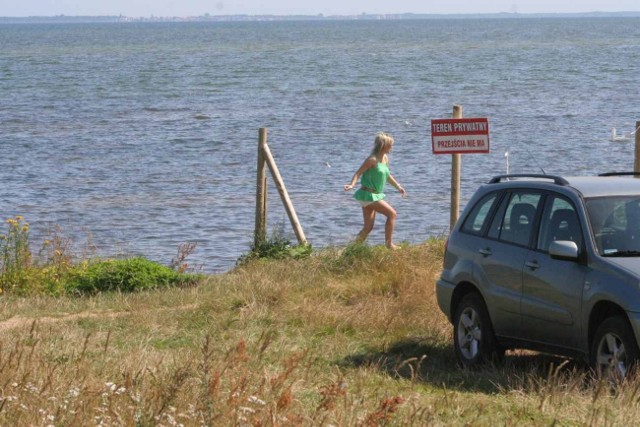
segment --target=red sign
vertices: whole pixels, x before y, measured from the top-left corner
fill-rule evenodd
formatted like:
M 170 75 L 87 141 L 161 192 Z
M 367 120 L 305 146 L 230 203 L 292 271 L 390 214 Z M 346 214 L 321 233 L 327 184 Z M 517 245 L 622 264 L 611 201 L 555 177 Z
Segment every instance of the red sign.
M 432 148 L 433 154 L 457 154 L 480 153 L 490 153 L 488 118 L 460 118 L 458 119 L 431 119 Z

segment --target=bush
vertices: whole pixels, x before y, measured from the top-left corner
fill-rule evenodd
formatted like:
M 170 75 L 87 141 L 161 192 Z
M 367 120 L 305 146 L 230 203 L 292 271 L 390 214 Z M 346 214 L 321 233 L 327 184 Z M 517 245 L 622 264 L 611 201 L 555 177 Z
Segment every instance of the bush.
M 237 260 L 237 265 L 241 265 L 251 260 L 258 259 L 301 259 L 309 256 L 312 252 L 312 246 L 308 244 L 293 246 L 289 240 L 283 237 L 281 233 L 275 232 L 270 238 L 262 242 L 257 245 L 253 244 L 250 249 L 249 253 L 243 255 Z
M 78 263 L 74 262 L 71 240 L 62 236 L 59 228 L 54 229 L 44 242 L 39 252 L 34 256 L 30 249 L 29 225 L 21 215 L 5 220 L 6 233 L 0 232 L 0 294 L 10 294 L 24 296 L 45 294 L 54 295 L 62 295 L 66 293 L 94 293 L 106 291 L 130 292 L 163 287 L 195 284 L 202 279 L 203 275 L 185 274 L 189 266 L 184 260 L 195 248 L 194 242 L 179 246 L 177 257 L 172 262 L 173 269 L 153 262 L 141 257 L 127 259 L 91 261 L 83 260 Z
M 6 234 L 0 234 L 0 293 L 8 292 L 25 293 L 28 287 L 30 279 L 29 274 L 32 263 L 29 245 L 29 224 L 24 221 L 23 217 L 18 216 L 15 218 L 10 218 L 5 221 L 7 228 Z
M 196 275 L 179 273 L 170 268 L 141 257 L 129 258 L 130 259 L 100 261 L 90 264 L 85 268 L 79 269 L 70 276 L 68 283 L 68 290 L 91 294 L 95 293 L 112 291 L 131 292 L 173 286 L 181 286 L 193 284 L 199 280 L 200 276 Z

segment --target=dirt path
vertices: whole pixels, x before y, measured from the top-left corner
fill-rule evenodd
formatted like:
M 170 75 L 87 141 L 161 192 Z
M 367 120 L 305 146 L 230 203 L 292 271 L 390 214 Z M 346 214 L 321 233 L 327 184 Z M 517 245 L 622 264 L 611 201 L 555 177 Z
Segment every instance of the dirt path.
M 1 322 L 0 323 L 0 332 L 2 332 L 17 328 L 31 325 L 35 322 L 40 325 L 45 324 L 52 324 L 71 320 L 93 318 L 113 318 L 129 314 L 129 312 L 82 312 L 80 313 L 62 315 L 58 317 L 53 317 L 47 316 L 34 318 L 28 317 L 16 316 Z
M 38 317 L 30 317 L 16 316 L 0 322 L 0 333 L 10 330 L 22 327 L 30 326 L 35 322 L 39 325 L 48 324 L 52 324 L 80 319 L 103 318 L 114 318 L 131 314 L 131 311 L 124 311 L 120 312 L 112 311 L 104 311 L 100 312 L 83 312 L 71 314 L 65 314 L 55 317 L 48 316 Z M 153 311 L 184 310 L 196 308 L 198 304 L 189 304 L 182 306 L 144 310 L 147 311 Z

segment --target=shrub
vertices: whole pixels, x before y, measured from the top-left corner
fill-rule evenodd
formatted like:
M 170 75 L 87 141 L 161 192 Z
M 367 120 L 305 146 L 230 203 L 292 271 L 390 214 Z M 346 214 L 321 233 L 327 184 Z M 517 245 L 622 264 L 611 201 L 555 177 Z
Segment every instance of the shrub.
M 284 237 L 281 232 L 274 232 L 270 238 L 262 242 L 257 245 L 253 244 L 250 249 L 249 253 L 243 255 L 238 259 L 237 264 L 241 265 L 253 259 L 301 259 L 310 256 L 312 252 L 312 245 L 306 244 L 292 246 L 291 241 Z
M 19 293 L 24 293 L 28 287 L 29 281 L 29 272 L 31 265 L 31 254 L 29 246 L 29 224 L 25 222 L 22 216 L 17 216 L 13 218 L 6 219 L 7 229 L 7 233 L 0 235 L 0 293 L 10 291 L 15 291 Z
M 199 280 L 200 276 L 196 275 L 179 273 L 170 268 L 141 257 L 136 257 L 127 259 L 98 261 L 90 264 L 84 268 L 79 268 L 70 277 L 67 285 L 69 291 L 77 291 L 81 293 L 93 293 L 113 291 L 130 292 L 173 286 L 181 286 L 193 284 Z
M 63 237 L 57 227 L 44 242 L 39 252 L 33 257 L 30 248 L 29 224 L 20 215 L 5 221 L 7 228 L 6 234 L 0 233 L 0 294 L 9 293 L 16 295 L 62 295 L 68 292 L 93 293 L 108 291 L 116 291 L 129 292 L 163 287 L 194 284 L 202 279 L 203 275 L 184 274 L 190 267 L 184 260 L 195 248 L 195 244 L 191 243 L 179 246 L 177 257 L 172 262 L 173 269 L 153 262 L 141 257 L 115 260 L 103 260 L 92 262 L 85 260 L 74 263 L 71 240 Z

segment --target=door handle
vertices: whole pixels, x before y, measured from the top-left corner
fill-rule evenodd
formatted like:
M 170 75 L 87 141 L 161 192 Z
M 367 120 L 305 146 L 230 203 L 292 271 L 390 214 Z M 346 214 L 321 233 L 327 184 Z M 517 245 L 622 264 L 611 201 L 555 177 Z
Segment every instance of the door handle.
M 532 270 L 535 270 L 539 268 L 540 266 L 537 261 L 528 261 L 524 264 Z
M 481 254 L 485 257 L 492 255 L 492 252 L 490 248 L 486 248 L 484 249 L 480 249 L 479 252 Z

